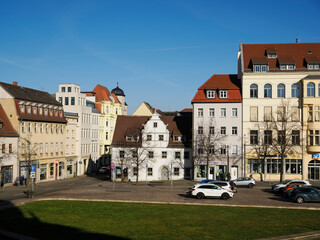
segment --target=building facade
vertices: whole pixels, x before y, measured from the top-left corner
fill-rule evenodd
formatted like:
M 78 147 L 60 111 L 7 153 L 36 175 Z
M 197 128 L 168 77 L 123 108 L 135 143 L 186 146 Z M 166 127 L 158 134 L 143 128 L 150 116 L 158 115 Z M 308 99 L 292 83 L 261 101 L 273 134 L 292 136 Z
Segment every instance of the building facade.
M 307 121 L 305 113 L 309 111 L 308 107 L 311 103 L 311 98 L 316 101 L 316 96 L 307 96 L 308 86 L 310 81 L 305 78 L 310 75 L 319 75 L 319 69 L 320 43 L 295 43 L 293 44 L 241 44 L 238 56 L 238 74 L 242 81 L 244 159 L 245 165 L 243 175 L 251 175 L 258 179 L 271 180 L 279 180 L 280 175 L 284 176 L 284 179 L 303 179 L 308 178 L 308 166 L 311 161 L 310 154 L 315 154 L 319 152 L 312 147 L 307 145 L 311 143 L 306 141 L 311 133 L 314 134 L 316 129 L 313 128 L 312 123 Z M 267 152 L 258 154 L 255 150 L 258 146 L 267 146 Z M 287 149 L 284 154 L 279 154 L 279 147 L 284 141 L 287 146 Z M 288 126 L 284 129 L 277 129 L 281 122 L 283 126 Z M 288 116 L 285 120 L 281 117 L 285 115 Z M 276 140 L 279 144 L 274 144 Z M 310 128 L 309 132 L 305 131 Z
M 95 106 L 95 99 L 91 96 L 88 97 L 80 91 L 80 86 L 75 84 L 59 84 L 59 92 L 56 93 L 56 98 L 63 106 L 68 123 L 66 130 L 66 153 L 68 168 L 68 176 L 73 176 L 82 175 L 88 172 L 95 171 L 98 166 L 96 163 L 99 157 L 98 139 L 99 125 L 99 113 Z M 91 97 L 91 101 L 87 99 Z
M 19 134 L 18 150 L 17 155 L 19 166 L 19 176 L 24 176 L 24 178 L 29 178 L 29 171 L 31 166 L 34 166 L 36 170 L 35 181 L 45 181 L 65 178 L 65 168 L 66 164 L 65 153 L 65 132 L 67 120 L 65 119 L 62 105 L 53 98 L 49 93 L 19 86 L 16 82 L 11 84 L 0 82 L 0 101 L 13 127 Z
M 214 75 L 204 83 L 198 90 L 192 101 L 193 109 L 193 162 L 195 169 L 194 179 L 216 179 L 222 176 L 234 179 L 241 175 L 242 171 L 242 143 L 241 139 L 242 133 L 242 126 L 241 89 L 241 82 L 236 75 Z
M 179 116 L 161 116 L 156 112 L 151 116 L 118 116 L 115 132 L 112 144 L 112 160 L 115 164 L 117 171 L 117 177 L 122 177 L 131 181 L 145 181 L 168 180 L 189 179 L 191 175 L 191 124 L 192 118 L 191 114 L 182 114 Z
M 9 119 L 1 105 L 0 106 L 0 144 L 1 148 L 0 157 L 0 181 L 1 185 L 11 185 L 18 182 L 19 178 L 19 167 L 17 159 L 17 155 L 18 139 L 19 136 L 17 132 L 13 127 Z

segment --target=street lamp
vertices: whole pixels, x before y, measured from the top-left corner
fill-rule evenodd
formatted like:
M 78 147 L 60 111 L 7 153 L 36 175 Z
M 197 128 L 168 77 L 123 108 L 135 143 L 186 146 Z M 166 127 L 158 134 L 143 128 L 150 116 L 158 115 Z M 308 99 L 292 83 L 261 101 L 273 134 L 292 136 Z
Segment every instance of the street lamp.
M 227 145 L 227 180 L 230 180 L 228 179 L 230 174 L 229 171 L 229 145 Z

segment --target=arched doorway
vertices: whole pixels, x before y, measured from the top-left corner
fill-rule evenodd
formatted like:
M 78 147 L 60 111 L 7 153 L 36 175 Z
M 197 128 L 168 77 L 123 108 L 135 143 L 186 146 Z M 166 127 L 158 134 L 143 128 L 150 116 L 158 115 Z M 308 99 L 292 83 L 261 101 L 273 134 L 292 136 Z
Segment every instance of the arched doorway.
M 309 162 L 308 167 L 308 179 L 315 180 L 320 180 L 320 161 L 318 160 L 313 160 Z
M 169 180 L 169 172 L 168 168 L 164 167 L 161 169 L 161 180 Z

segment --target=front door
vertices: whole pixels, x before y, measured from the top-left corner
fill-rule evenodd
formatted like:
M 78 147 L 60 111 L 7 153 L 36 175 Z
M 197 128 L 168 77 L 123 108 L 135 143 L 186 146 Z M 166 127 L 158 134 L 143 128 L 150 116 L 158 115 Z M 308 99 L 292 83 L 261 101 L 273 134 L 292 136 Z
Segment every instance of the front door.
M 214 167 L 210 167 L 209 170 L 209 178 L 207 179 L 215 179 L 215 168 Z
M 161 180 L 169 180 L 169 170 L 165 167 L 163 167 L 161 171 Z
M 238 177 L 238 166 L 232 166 L 231 169 L 231 180 L 237 179 Z

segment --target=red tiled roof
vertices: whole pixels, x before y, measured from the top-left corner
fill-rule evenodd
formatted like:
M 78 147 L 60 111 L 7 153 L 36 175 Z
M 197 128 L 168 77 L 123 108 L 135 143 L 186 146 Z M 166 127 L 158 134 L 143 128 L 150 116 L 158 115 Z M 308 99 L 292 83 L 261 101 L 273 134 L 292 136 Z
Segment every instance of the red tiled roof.
M 193 109 L 191 108 L 186 108 L 181 111 L 182 112 L 193 112 Z
M 3 128 L 0 128 L 0 137 L 18 137 L 19 135 L 15 129 L 13 127 L 4 110 L 1 104 L 0 106 L 0 122 L 4 123 L 3 124 Z
M 116 103 L 120 103 L 120 102 L 117 97 L 113 92 L 112 95 L 114 99 L 114 100 Z
M 252 72 L 253 68 L 252 62 L 256 59 L 264 59 L 268 63 L 269 67 L 269 71 L 281 71 L 279 67 L 279 61 L 290 64 L 295 63 L 297 68 L 293 71 L 315 71 L 307 69 L 307 66 L 305 60 L 310 57 L 315 58 L 320 58 L 320 43 L 290 43 L 288 44 L 243 44 L 243 56 L 244 72 Z M 267 58 L 266 53 L 277 53 L 277 58 Z
M 241 102 L 242 98 L 241 97 L 241 83 L 240 79 L 237 78 L 237 75 L 214 75 L 208 79 L 203 85 L 199 87 L 197 92 L 192 101 L 192 103 L 201 103 L 222 102 Z M 228 98 L 226 99 L 221 99 L 220 100 L 219 95 L 217 91 L 215 95 L 215 98 L 209 100 L 206 96 L 206 90 L 228 90 Z
M 139 141 L 138 146 L 141 146 L 142 133 L 143 125 L 152 117 L 148 116 L 131 116 L 119 115 L 117 118 L 114 135 L 113 137 L 112 146 L 117 146 L 128 147 L 137 145 L 138 144 L 134 142 L 130 142 L 126 141 L 126 136 L 130 135 L 134 132 L 139 133 Z M 172 148 L 175 147 L 190 147 L 191 139 L 192 119 L 192 115 L 188 115 L 184 116 L 160 116 L 160 119 L 166 124 L 170 134 L 168 147 Z M 181 135 L 186 136 L 187 140 L 186 142 L 173 142 L 173 135 Z

